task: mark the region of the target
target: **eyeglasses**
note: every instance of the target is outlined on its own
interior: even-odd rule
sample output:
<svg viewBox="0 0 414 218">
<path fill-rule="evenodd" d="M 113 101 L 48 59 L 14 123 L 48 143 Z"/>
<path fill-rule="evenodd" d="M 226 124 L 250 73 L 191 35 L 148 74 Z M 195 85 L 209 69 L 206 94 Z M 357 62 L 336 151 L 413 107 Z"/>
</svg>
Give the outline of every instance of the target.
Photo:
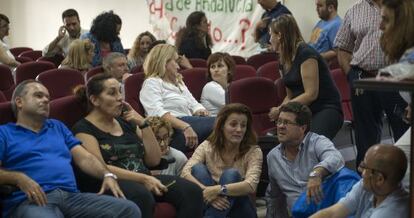
<svg viewBox="0 0 414 218">
<path fill-rule="evenodd" d="M 289 120 L 279 119 L 275 122 L 276 124 L 277 125 L 281 126 L 294 125 L 298 125 L 298 124 L 294 122 Z"/>
<path fill-rule="evenodd" d="M 385 173 L 380 170 L 372 168 L 366 166 L 365 162 L 362 161 L 359 165 L 358 167 L 358 171 L 362 173 L 364 169 L 365 170 L 369 170 L 373 173 L 371 174 L 378 174 L 378 173 L 382 174 L 385 179 L 386 177 Z"/>
</svg>

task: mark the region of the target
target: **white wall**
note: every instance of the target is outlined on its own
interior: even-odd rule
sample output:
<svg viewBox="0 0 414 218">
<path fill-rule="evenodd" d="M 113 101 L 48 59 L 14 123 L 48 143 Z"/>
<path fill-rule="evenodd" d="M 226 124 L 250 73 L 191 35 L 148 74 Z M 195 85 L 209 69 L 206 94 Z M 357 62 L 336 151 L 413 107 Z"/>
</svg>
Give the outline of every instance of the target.
<svg viewBox="0 0 414 218">
<path fill-rule="evenodd" d="M 123 26 L 120 34 L 125 48 L 129 48 L 132 44 L 135 38 L 139 33 L 148 30 L 152 31 L 149 22 L 149 15 L 146 0 L 54 0 L 0 0 L 0 13 L 6 14 L 10 19 L 10 34 L 8 41 L 10 47 L 27 46 L 37 49 L 41 49 L 52 40 L 56 37 L 59 26 L 62 25 L 61 16 L 62 11 L 68 8 L 75 8 L 79 13 L 82 27 L 88 30 L 94 17 L 101 12 L 107 10 L 114 10 L 115 13 L 119 14 L 123 21 Z M 310 33 L 318 18 L 315 9 L 314 0 L 284 0 L 286 6 L 291 10 L 298 22 L 305 39 L 309 41 Z M 346 11 L 356 0 L 339 0 L 339 13 L 342 18 Z"/>
</svg>

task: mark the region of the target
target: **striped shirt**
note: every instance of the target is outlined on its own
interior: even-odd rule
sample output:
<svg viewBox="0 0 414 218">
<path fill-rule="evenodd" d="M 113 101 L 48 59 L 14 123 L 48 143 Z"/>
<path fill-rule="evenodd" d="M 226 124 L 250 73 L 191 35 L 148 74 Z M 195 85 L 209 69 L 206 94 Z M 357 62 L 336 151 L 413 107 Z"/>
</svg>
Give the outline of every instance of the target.
<svg viewBox="0 0 414 218">
<path fill-rule="evenodd" d="M 281 217 L 275 214 L 286 208 L 280 208 L 280 205 L 287 205 L 290 209 L 300 194 L 306 190 L 309 175 L 312 170 L 318 167 L 323 167 L 332 174 L 336 172 L 344 166 L 344 160 L 340 152 L 335 148 L 333 143 L 327 137 L 310 132 L 304 137 L 303 143 L 299 147 L 299 151 L 294 161 L 292 161 L 287 158 L 285 154 L 285 148 L 283 144 L 280 144 L 269 152 L 267 159 L 269 178 L 269 187 L 266 194 L 267 200 L 267 217 Z"/>
<path fill-rule="evenodd" d="M 380 29 L 381 15 L 379 6 L 372 0 L 360 0 L 350 8 L 346 13 L 341 26 L 338 32 L 334 43 L 335 47 L 352 53 L 351 65 L 357 66 L 365 71 L 370 71 L 377 70 L 387 65 L 385 55 L 381 48 L 379 39 L 382 33 Z"/>
</svg>

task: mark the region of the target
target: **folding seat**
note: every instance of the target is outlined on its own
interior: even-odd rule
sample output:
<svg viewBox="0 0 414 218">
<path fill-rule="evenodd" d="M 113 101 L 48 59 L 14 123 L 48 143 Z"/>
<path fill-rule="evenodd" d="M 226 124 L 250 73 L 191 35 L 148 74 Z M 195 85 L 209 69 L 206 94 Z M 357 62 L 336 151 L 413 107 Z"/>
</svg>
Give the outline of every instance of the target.
<svg viewBox="0 0 414 218">
<path fill-rule="evenodd" d="M 270 79 L 271 81 L 275 81 L 281 77 L 279 71 L 279 65 L 278 61 L 272 61 L 262 65 L 262 66 L 257 69 L 257 76 Z"/>
<path fill-rule="evenodd" d="M 15 48 L 10 48 L 10 52 L 14 55 L 12 56 L 18 57 L 22 52 L 29 51 L 33 51 L 33 49 L 29 47 L 13 47 Z"/>
<path fill-rule="evenodd" d="M 199 102 L 201 97 L 203 87 L 204 87 L 207 82 L 207 68 L 194 68 L 190 69 L 187 69 L 180 72 L 183 76 L 183 80 L 189 90 L 192 94 L 195 99 Z"/>
<path fill-rule="evenodd" d="M 7 100 L 10 100 L 15 87 L 15 84 L 11 70 L 8 66 L 1 64 L 0 65 L 0 91 L 2 91 Z"/>
<path fill-rule="evenodd" d="M 256 77 L 256 69 L 251 66 L 247 65 L 236 65 L 233 74 L 233 79 L 231 80 L 235 81 L 246 78 L 255 77 Z"/>
<path fill-rule="evenodd" d="M 6 97 L 5 96 L 1 90 L 0 92 L 0 103 L 5 102 L 7 102 L 8 101 Z"/>
<path fill-rule="evenodd" d="M 34 61 L 35 61 L 39 58 L 42 57 L 42 51 L 40 50 L 31 50 L 33 51 L 28 50 L 30 51 L 25 51 L 19 54 L 19 57 L 26 57 L 30 58 Z"/>
<path fill-rule="evenodd" d="M 0 115 L 1 113 L 0 120 L 0 125 L 7 124 L 5 123 L 11 122 L 15 122 L 16 120 L 13 112 L 11 107 L 11 103 L 9 100 L 8 102 L 4 102 L 0 103 Z"/>
<path fill-rule="evenodd" d="M 142 87 L 142 85 L 145 79 L 145 77 L 144 73 L 137 73 L 130 76 L 126 79 L 124 83 L 125 101 L 129 103 L 135 111 L 137 111 L 140 115 L 145 116 L 145 111 L 139 99 L 139 93 Z"/>
<path fill-rule="evenodd" d="M 275 53 L 260 53 L 262 54 L 257 54 L 252 56 L 247 59 L 247 64 L 252 66 L 256 69 L 257 69 L 264 64 L 273 61 L 277 61 L 278 59 L 278 55 Z"/>
<path fill-rule="evenodd" d="M 84 77 L 81 72 L 71 69 L 53 69 L 40 73 L 36 79 L 42 83 L 49 91 L 50 96 L 50 100 L 74 94 L 73 93 L 73 89 L 78 85 L 85 84 Z"/>
<path fill-rule="evenodd" d="M 141 65 L 133 67 L 130 71 L 131 74 L 143 73 L 144 72 L 143 67 L 144 66 Z"/>
<path fill-rule="evenodd" d="M 86 81 L 93 76 L 97 74 L 105 72 L 104 71 L 104 70 L 102 66 L 97 66 L 91 69 L 85 74 L 86 80 Z"/>
<path fill-rule="evenodd" d="M 247 63 L 245 58 L 240 56 L 234 55 L 232 55 L 232 57 L 234 60 L 237 66 L 238 65 L 246 65 Z"/>
<path fill-rule="evenodd" d="M 194 68 L 200 67 L 201 68 L 206 68 L 207 66 L 207 61 L 203 59 L 199 58 L 192 58 L 190 59 L 189 60 L 189 61 Z"/>
<path fill-rule="evenodd" d="M 253 119 L 253 127 L 256 133 L 260 136 L 265 135 L 265 130 L 272 128 L 275 126 L 273 122 L 270 121 L 268 114 L 271 108 L 278 106 L 278 101 L 277 90 L 275 84 L 271 81 L 267 79 L 258 77 L 252 77 L 254 78 L 243 79 L 235 81 L 231 83 L 228 89 L 228 97 L 229 103 L 240 103 L 244 104 L 249 107 L 252 113 Z"/>
<path fill-rule="evenodd" d="M 49 118 L 57 119 L 58 120 L 62 122 L 63 122 L 70 130 L 74 124 L 81 119 L 87 115 L 87 103 L 82 102 L 80 99 L 73 95 L 63 97 L 50 101 L 50 111 Z"/>
<path fill-rule="evenodd" d="M 64 60 L 64 56 L 60 54 L 56 54 L 56 55 L 49 57 L 43 56 L 38 58 L 36 61 L 47 61 L 53 63 L 56 67 L 56 68 L 60 66 L 61 62 Z"/>
<path fill-rule="evenodd" d="M 25 57 L 15 57 L 16 61 L 17 61 L 21 63 L 33 62 L 34 60 L 31 59 L 33 58 Z"/>
<path fill-rule="evenodd" d="M 32 62 L 23 63 L 16 68 L 16 84 L 18 84 L 23 81 L 26 80 L 30 79 L 34 79 L 41 73 L 48 70 L 56 68 L 54 64 L 50 62 L 46 62 L 40 61 L 42 62 L 36 62 L 32 61 Z"/>
</svg>

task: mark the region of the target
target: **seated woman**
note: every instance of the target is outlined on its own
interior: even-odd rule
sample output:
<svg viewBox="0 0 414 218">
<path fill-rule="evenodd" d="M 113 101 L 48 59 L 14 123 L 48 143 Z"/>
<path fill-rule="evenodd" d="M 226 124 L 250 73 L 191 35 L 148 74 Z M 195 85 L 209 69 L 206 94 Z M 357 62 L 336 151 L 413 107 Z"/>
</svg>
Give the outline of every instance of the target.
<svg viewBox="0 0 414 218">
<path fill-rule="evenodd" d="M 232 80 L 232 77 L 235 66 L 235 62 L 233 58 L 227 53 L 218 52 L 211 55 L 210 56 L 207 61 L 208 77 L 210 81 L 204 86 L 200 100 L 202 105 L 210 112 L 211 116 L 217 116 L 218 111 L 225 105 L 225 91 Z"/>
<path fill-rule="evenodd" d="M 118 15 L 113 13 L 113 10 L 108 12 L 104 12 L 99 15 L 93 20 L 92 25 L 89 32 L 81 35 L 80 39 L 89 39 L 95 46 L 95 53 L 92 64 L 94 67 L 102 64 L 102 60 L 105 56 L 111 52 L 117 52 L 124 53 L 124 51 L 119 35 L 122 25 L 122 20 Z"/>
<path fill-rule="evenodd" d="M 256 217 L 256 212 L 255 207 L 250 200 L 248 195 L 254 193 L 260 178 L 262 163 L 263 159 L 262 152 L 257 143 L 255 134 L 252 128 L 252 116 L 250 111 L 247 106 L 237 103 L 229 104 L 220 110 L 213 132 L 195 151 L 193 155 L 184 167 L 182 174 L 183 177 L 199 185 L 203 190 L 204 201 L 207 203 L 204 213 L 204 217 Z"/>
<path fill-rule="evenodd" d="M 179 30 L 176 36 L 176 44 L 175 44 L 178 49 L 180 55 L 184 55 L 188 58 L 196 58 L 207 59 L 211 53 L 212 41 L 211 37 L 208 31 L 208 22 L 205 13 L 201 11 L 195 11 L 188 16 L 186 20 L 186 27 Z"/>
<path fill-rule="evenodd" d="M 94 45 L 88 40 L 87 39 L 83 40 L 78 39 L 76 40 L 75 40 L 70 44 L 68 54 L 59 67 L 60 68 L 68 68 L 80 71 L 84 74 L 89 70 L 92 68 L 92 61 L 94 54 Z"/>
<path fill-rule="evenodd" d="M 214 117 L 208 117 L 209 113 L 192 95 L 183 81 L 181 75 L 177 72 L 179 68 L 177 63 L 178 55 L 174 46 L 166 44 L 160 44 L 151 49 L 144 63 L 144 70 L 146 78 L 142 86 L 139 97 L 142 104 L 148 116 L 159 116 L 171 123 L 175 129 L 171 146 L 185 153 L 189 149 L 185 146 L 192 148 L 207 138 L 211 131 L 214 123 Z"/>
<path fill-rule="evenodd" d="M 146 120 L 150 126 L 160 146 L 162 157 L 171 162 L 168 166 L 168 168 L 157 171 L 152 171 L 154 176 L 154 174 L 169 175 L 180 176 L 183 168 L 188 159 L 182 152 L 176 149 L 169 146 L 170 141 L 173 134 L 173 128 L 169 122 L 159 117 L 148 117 Z"/>
<path fill-rule="evenodd" d="M 134 42 L 134 43 L 127 56 L 129 69 L 131 69 L 135 67 L 140 67 L 143 65 L 145 58 L 149 52 L 150 48 L 150 47 L 156 40 L 155 36 L 149 32 L 147 31 L 146 31 L 138 35 Z"/>
<path fill-rule="evenodd" d="M 109 169 L 120 179 L 119 184 L 127 199 L 133 201 L 140 207 L 143 217 L 149 218 L 153 216 L 155 202 L 169 202 L 177 209 L 177 217 L 188 217 L 188 214 L 192 214 L 196 217 L 200 217 L 202 212 L 202 201 L 201 190 L 194 184 L 184 179 L 178 177 L 163 175 L 151 176 L 148 167 L 159 165 L 161 153 L 155 137 L 147 122 L 127 103 L 122 100 L 119 81 L 103 73 L 90 78 L 86 87 L 77 88 L 76 94 L 90 105 L 90 112 L 85 118 L 79 121 L 73 128 L 75 136 L 81 140 L 82 144 L 88 151 L 107 164 Z"/>
<path fill-rule="evenodd" d="M 277 18 L 270 24 L 271 39 L 270 41 L 274 50 L 279 54 L 282 71 L 282 79 L 286 87 L 286 91 L 287 95 L 280 106 L 272 108 L 269 114 L 270 120 L 277 120 L 280 107 L 290 101 L 295 101 L 309 106 L 312 112 L 312 119 L 310 131 L 323 135 L 332 140 L 343 124 L 343 117 L 339 93 L 331 77 L 328 67 L 323 59 L 317 51 L 305 43 L 295 19 L 290 15 L 282 15 Z"/>
<path fill-rule="evenodd" d="M 18 62 L 10 51 L 10 50 L 8 46 L 4 41 L 4 37 L 8 36 L 9 34 L 9 24 L 10 22 L 7 16 L 3 14 L 0 14 L 0 64 L 4 64 L 8 66 L 12 69 L 14 70 L 19 64 L 20 66 L 20 62 Z"/>
</svg>

